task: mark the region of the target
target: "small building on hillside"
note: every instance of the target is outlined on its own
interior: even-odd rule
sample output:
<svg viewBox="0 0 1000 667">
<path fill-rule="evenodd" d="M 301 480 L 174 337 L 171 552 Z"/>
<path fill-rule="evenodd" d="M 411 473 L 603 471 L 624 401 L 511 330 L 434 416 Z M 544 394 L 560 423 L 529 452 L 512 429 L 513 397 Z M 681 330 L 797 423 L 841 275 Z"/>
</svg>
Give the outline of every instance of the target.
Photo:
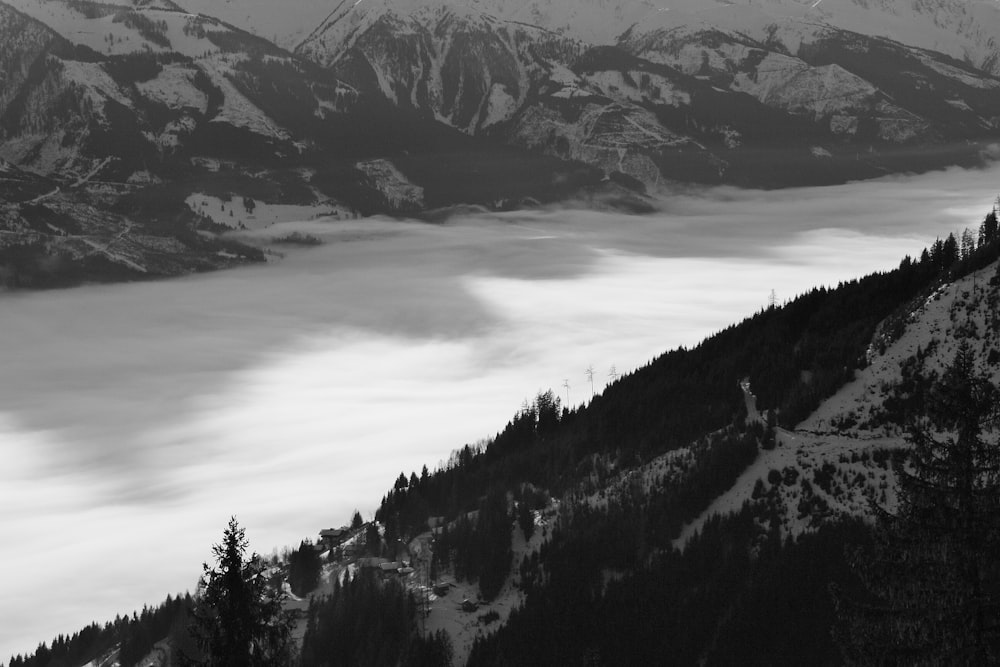
<svg viewBox="0 0 1000 667">
<path fill-rule="evenodd" d="M 388 576 L 397 574 L 404 564 L 398 561 L 390 561 L 388 562 L 384 562 L 379 565 L 379 568 L 382 574 Z"/>
<path fill-rule="evenodd" d="M 337 546 L 338 546 L 348 537 L 348 530 L 345 528 L 328 528 L 320 531 L 319 536 L 320 540 L 318 544 L 322 544 L 326 549 L 332 549 Z"/>
</svg>

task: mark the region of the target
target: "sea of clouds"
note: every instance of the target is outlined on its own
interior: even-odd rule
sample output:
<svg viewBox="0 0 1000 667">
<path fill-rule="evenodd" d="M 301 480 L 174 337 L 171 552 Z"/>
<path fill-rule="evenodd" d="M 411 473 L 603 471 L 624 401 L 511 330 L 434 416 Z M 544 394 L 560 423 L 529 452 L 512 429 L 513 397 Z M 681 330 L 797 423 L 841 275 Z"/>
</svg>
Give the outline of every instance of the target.
<svg viewBox="0 0 1000 667">
<path fill-rule="evenodd" d="M 281 247 L 286 256 L 262 266 L 159 282 L 0 295 L 0 458 L 0 560 L 6 577 L 0 604 L 0 660 L 46 640 L 194 587 L 200 568 L 232 513 L 247 527 L 253 548 L 266 553 L 347 521 L 356 507 L 369 517 L 398 473 L 435 467 L 455 449 L 497 433 L 525 399 L 549 387 L 573 405 L 591 397 L 586 367 L 594 367 L 594 390 L 600 391 L 613 368 L 626 373 L 678 344 L 688 346 L 765 306 L 773 289 L 781 302 L 811 288 L 894 267 L 905 254 L 915 255 L 938 236 L 979 224 L 1000 189 L 1000 170 L 952 171 L 830 187 L 763 192 L 723 188 L 680 191 L 660 201 L 658 213 L 639 216 L 566 208 L 514 213 L 459 213 L 436 224 L 383 218 L 295 223 L 255 233 L 273 237 L 296 231 L 323 239 L 322 247 Z"/>
</svg>

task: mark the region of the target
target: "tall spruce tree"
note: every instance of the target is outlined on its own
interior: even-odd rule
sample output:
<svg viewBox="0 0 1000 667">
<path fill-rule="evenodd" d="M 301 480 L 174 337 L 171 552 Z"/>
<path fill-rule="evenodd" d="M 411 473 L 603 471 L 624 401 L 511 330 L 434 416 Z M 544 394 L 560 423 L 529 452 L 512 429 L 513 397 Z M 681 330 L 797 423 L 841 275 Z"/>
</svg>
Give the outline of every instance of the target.
<svg viewBox="0 0 1000 667">
<path fill-rule="evenodd" d="M 195 606 L 192 632 L 202 653 L 202 661 L 195 663 L 214 667 L 274 667 L 291 664 L 290 618 L 282 609 L 283 594 L 269 589 L 262 561 L 256 553 L 246 558 L 248 543 L 243 529 L 233 516 L 224 532 L 222 543 L 212 546 L 216 562 L 214 566 L 204 565 L 203 588 Z"/>
<path fill-rule="evenodd" d="M 927 415 L 912 427 L 909 463 L 896 465 L 899 482 L 899 505 L 894 515 L 879 507 L 875 546 L 869 551 L 855 551 L 852 561 L 868 595 L 854 598 L 837 592 L 840 621 L 836 633 L 848 661 L 855 664 L 958 665 L 996 664 L 1000 659 L 1000 448 L 995 437 L 998 391 L 985 376 L 977 372 L 971 347 L 963 340 L 954 359 L 933 390 Z"/>
<path fill-rule="evenodd" d="M 322 563 L 320 557 L 313 544 L 310 540 L 302 540 L 297 551 L 291 553 L 289 559 L 289 565 L 288 580 L 292 593 L 298 596 L 306 596 L 317 587 L 320 581 L 322 570 Z"/>
</svg>

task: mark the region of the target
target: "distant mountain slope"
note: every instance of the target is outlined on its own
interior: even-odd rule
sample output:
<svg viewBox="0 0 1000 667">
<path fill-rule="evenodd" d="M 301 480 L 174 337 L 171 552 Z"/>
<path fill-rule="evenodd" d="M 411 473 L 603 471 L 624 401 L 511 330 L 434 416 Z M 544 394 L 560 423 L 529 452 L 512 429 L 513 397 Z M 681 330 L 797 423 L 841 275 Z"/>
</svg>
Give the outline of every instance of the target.
<svg viewBox="0 0 1000 667">
<path fill-rule="evenodd" d="M 191 16 L 170 3 L 111 4 L 19 1 L 0 4 L 0 48 L 8 73 L 0 100 L 0 158 L 49 179 L 55 194 L 33 201 L 4 197 L 4 232 L 0 240 L 7 287 L 52 286 L 88 280 L 111 280 L 176 274 L 264 258 L 258 251 L 227 242 L 203 256 L 199 248 L 224 227 L 203 224 L 199 215 L 185 206 L 185 180 L 211 188 L 213 183 L 246 181 L 246 171 L 254 170 L 284 199 L 295 189 L 286 177 L 283 193 L 276 181 L 299 165 L 281 165 L 280 154 L 297 154 L 296 138 L 267 112 L 268 96 L 298 86 L 300 114 L 314 113 L 318 118 L 342 113 L 357 95 L 327 76 L 309 77 L 291 58 L 269 43 L 231 29 L 215 19 Z M 220 157 L 244 161 L 234 174 L 220 173 Z M 254 190 L 259 197 L 268 198 L 267 188 Z M 260 161 L 278 167 L 269 173 Z"/>
<path fill-rule="evenodd" d="M 1000 7 L 994 0 L 937 0 L 930 2 L 919 0 L 824 0 L 813 8 L 819 20 L 847 30 L 896 41 L 907 45 L 939 52 L 995 75 L 1000 73 Z"/>
<path fill-rule="evenodd" d="M 246 201 L 340 215 L 413 214 L 462 202 L 506 209 L 573 196 L 613 195 L 609 200 L 635 211 L 647 208 L 641 196 L 676 181 L 770 188 L 838 182 L 955 165 L 972 166 L 996 156 L 1000 142 L 1000 85 L 988 31 L 997 14 L 996 6 L 948 1 L 933 13 L 926 3 L 906 0 L 866 3 L 830 0 L 808 6 L 791 0 L 726 3 L 686 0 L 663 5 L 639 0 L 513 3 L 502 0 L 366 0 L 322 6 L 302 0 L 304 12 L 274 24 L 285 40 L 303 34 L 293 53 L 269 41 L 264 19 L 275 11 L 256 13 L 248 0 L 233 0 L 210 15 L 215 6 L 121 0 L 116 4 L 86 0 L 0 0 L 0 159 L 91 197 L 88 206 L 131 214 L 151 205 L 217 201 L 219 230 L 261 224 Z M 880 36 L 889 22 L 899 42 Z M 6 234 L 3 245 L 20 243 L 15 234 Z"/>
<path fill-rule="evenodd" d="M 541 0 L 526 4 L 487 0 L 465 5 L 448 0 L 345 0 L 326 7 L 302 0 L 302 13 L 288 11 L 267 35 L 267 12 L 244 0 L 217 6 L 164 2 L 107 4 L 76 0 L 6 0 L 1 27 L 10 74 L 0 101 L 1 157 L 42 174 L 80 177 L 111 156 L 102 173 L 105 180 L 174 179 L 178 169 L 190 171 L 193 159 L 261 162 L 316 191 L 312 201 L 325 205 L 331 200 L 365 211 L 392 209 L 394 181 L 379 182 L 391 171 L 358 169 L 349 158 L 390 159 L 415 154 L 412 138 L 392 132 L 388 124 L 421 125 L 463 152 L 537 155 L 595 169 L 597 175 L 639 190 L 675 180 L 771 187 L 841 181 L 952 164 L 975 165 L 1000 137 L 1000 80 L 992 73 L 989 30 L 998 13 L 995 6 L 951 1 L 934 13 L 917 2 L 869 3 L 829 0 L 814 6 L 783 0 L 751 4 L 688 0 L 662 5 L 643 1 L 559 3 Z M 433 201 L 492 203 L 544 196 L 545 187 L 484 194 L 470 184 Z M 319 187 L 300 175 L 332 157 L 344 159 L 329 173 L 346 173 L 332 189 Z M 419 188 L 431 187 L 435 174 L 410 160 L 408 169 L 395 161 L 392 167 Z M 862 19 L 871 14 L 873 27 L 888 25 L 876 17 L 892 16 L 897 41 L 889 41 Z M 267 40 L 281 32 L 283 43 L 302 33 L 294 55 Z M 553 183 L 560 168 L 545 160 L 536 163 Z M 447 135 L 449 128 L 482 140 L 469 143 Z M 416 211 L 430 202 L 411 201 L 406 208 Z M 380 104 L 395 111 L 372 112 Z"/>
<path fill-rule="evenodd" d="M 1000 81 L 993 75 L 988 54 L 964 64 L 936 51 L 923 50 L 921 39 L 897 42 L 846 30 L 794 1 L 756 5 L 683 2 L 660 7 L 645 3 L 455 3 L 448 0 L 368 0 L 362 3 L 341 2 L 296 50 L 361 89 L 382 96 L 397 106 L 418 109 L 465 132 L 501 138 L 506 143 L 598 166 L 607 174 L 620 173 L 650 187 L 665 179 L 736 183 L 770 187 L 839 181 L 903 169 L 917 170 L 944 163 L 975 163 L 986 143 L 1000 138 Z M 940 33 L 954 28 L 956 44 L 964 39 L 964 22 L 938 27 Z M 927 16 L 915 9 L 908 20 L 919 24 Z"/>
<path fill-rule="evenodd" d="M 192 14 L 171 3 L 97 3 L 84 0 L 14 0 L 0 3 L 0 60 L 5 83 L 0 89 L 0 159 L 50 181 L 62 194 L 41 206 L 61 205 L 59 215 L 86 223 L 94 233 L 116 237 L 122 229 L 112 222 L 121 214 L 142 226 L 169 215 L 176 234 L 205 235 L 257 224 L 256 205 L 298 207 L 306 214 L 358 215 L 379 212 L 420 212 L 426 208 L 465 201 L 511 208 L 527 198 L 543 202 L 598 183 L 601 175 L 581 165 L 524 153 L 474 138 L 408 110 L 395 108 L 267 41 L 209 16 Z M 38 238 L 21 233 L 24 201 L 10 197 L 0 249 L 35 244 Z M 163 274 L 132 257 L 132 264 L 106 273 L 108 279 Z M 231 264 L 230 260 L 191 264 L 181 258 L 161 265 L 168 274 Z M 223 212 L 206 227 L 192 202 L 215 200 Z M 83 260 L 85 254 L 57 251 L 66 267 Z M 484 164 L 495 177 L 486 183 L 476 177 Z M 36 249 L 28 255 L 39 262 L 47 251 Z M 235 254 L 236 261 L 259 251 Z M 23 280 L 7 286 L 28 286 Z"/>
<path fill-rule="evenodd" d="M 296 0 L 292 2 L 273 2 L 269 0 L 228 0 L 221 2 L 214 0 L 181 0 L 177 4 L 190 12 L 214 17 L 247 32 L 268 40 L 285 49 L 291 49 L 307 37 L 308 33 L 328 16 L 332 8 L 332 3 L 327 0 Z"/>
</svg>

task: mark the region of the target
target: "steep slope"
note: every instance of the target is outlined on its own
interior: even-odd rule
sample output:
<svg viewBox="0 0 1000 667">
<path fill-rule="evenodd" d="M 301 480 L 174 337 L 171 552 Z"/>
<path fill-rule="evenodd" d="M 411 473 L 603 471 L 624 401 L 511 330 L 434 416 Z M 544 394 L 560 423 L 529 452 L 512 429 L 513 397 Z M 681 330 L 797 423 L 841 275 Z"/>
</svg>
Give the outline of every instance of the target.
<svg viewBox="0 0 1000 667">
<path fill-rule="evenodd" d="M 305 38 L 312 29 L 326 18 L 331 9 L 331 3 L 327 0 L 297 0 L 293 3 L 289 2 L 278 3 L 267 0 L 229 0 L 223 3 L 212 0 L 181 0 L 177 4 L 187 11 L 219 19 L 242 30 L 268 40 L 285 49 L 291 49 Z"/>
<path fill-rule="evenodd" d="M 529 196 L 541 202 L 596 183 L 600 176 L 576 165 L 495 147 L 404 109 L 397 109 L 263 39 L 211 17 L 189 13 L 170 2 L 98 3 L 70 0 L 15 0 L 0 3 L 0 62 L 4 67 L 4 84 L 0 89 L 0 160 L 48 179 L 61 194 L 39 205 L 49 207 L 59 202 L 58 216 L 71 219 L 97 237 L 119 238 L 126 220 L 170 227 L 173 240 L 265 224 L 282 208 L 307 217 L 382 212 L 413 212 L 458 201 L 514 206 Z M 18 260 L 19 276 L 51 251 L 65 268 L 86 261 L 86 248 L 67 249 L 65 238 L 41 247 L 27 230 L 23 200 L 8 198 L 2 248 L 32 246 L 28 260 Z M 115 255 L 120 265 L 128 255 L 127 271 L 108 271 L 107 279 L 175 273 L 195 268 L 177 245 L 160 245 L 157 251 L 180 256 L 160 266 L 150 266 L 148 249 Z M 56 281 L 8 280 L 7 286 L 58 284 L 76 274 L 67 268 Z M 494 182 L 475 183 L 479 166 L 493 162 Z M 240 251 L 224 261 L 196 262 L 197 269 L 224 266 L 248 254 Z M 93 266 L 79 275 L 94 276 Z M 457 102 L 455 114 L 466 112 Z"/>
<path fill-rule="evenodd" d="M 891 451 L 907 448 L 906 423 L 924 413 L 928 389 L 953 360 L 961 340 L 971 343 L 978 370 L 989 376 L 996 385 L 1000 380 L 997 347 L 1000 324 L 995 306 L 1000 300 L 1000 283 L 995 280 L 1000 264 L 994 263 L 953 281 L 946 281 L 881 324 L 868 351 L 865 367 L 857 371 L 854 378 L 792 429 L 776 429 L 776 448 L 764 452 L 728 491 L 716 499 L 696 520 L 687 525 L 674 544 L 680 547 L 714 515 L 737 512 L 746 503 L 759 499 L 768 487 L 780 489 L 783 531 L 792 536 L 810 528 L 810 522 L 844 515 L 869 516 L 871 498 L 890 510 L 895 506 L 894 473 L 886 464 Z M 791 477 L 812 482 L 807 494 L 786 481 Z M 806 510 L 811 497 L 823 509 L 821 518 Z M 781 471 L 779 481 L 793 488 L 785 489 L 768 478 L 771 470 Z"/>
<path fill-rule="evenodd" d="M 359 625 L 347 603 L 374 613 L 361 589 L 397 591 L 396 582 L 432 611 L 387 617 L 394 638 L 425 638 L 415 619 L 462 642 L 454 652 L 474 665 L 611 663 L 646 664 L 668 654 L 679 663 L 732 664 L 751 647 L 761 664 L 840 664 L 830 630 L 834 614 L 828 585 L 856 586 L 843 548 L 870 540 L 871 501 L 891 509 L 895 502 L 894 464 L 905 460 L 907 424 L 928 414 L 928 394 L 962 341 L 972 346 L 977 367 L 999 381 L 1000 234 L 995 211 L 978 228 L 936 243 L 918 259 L 904 258 L 897 269 L 804 294 L 782 306 L 768 308 L 688 349 L 672 350 L 612 384 L 580 409 L 564 410 L 552 391 L 542 392 L 484 445 L 460 448 L 440 470 L 400 475 L 383 500 L 373 523 L 326 553 L 329 600 L 319 601 L 301 624 L 307 666 L 322 663 L 337 637 L 365 638 L 352 645 L 352 657 L 365 664 L 385 650 L 385 629 L 377 623 Z M 101 646 L 79 647 L 100 656 L 117 637 L 138 636 L 129 629 L 107 627 Z M 360 577 L 349 602 L 337 598 L 347 577 Z M 20 184 L 27 175 L 2 164 L 3 177 Z"/>
<path fill-rule="evenodd" d="M 1000 134 L 1000 81 L 990 73 L 987 53 L 968 45 L 984 43 L 967 16 L 988 27 L 991 8 L 950 2 L 934 17 L 937 42 L 962 43 L 968 63 L 929 49 L 921 25 L 932 17 L 921 3 L 830 3 L 830 9 L 784 0 L 750 4 L 685 0 L 665 5 L 640 1 L 559 3 L 544 0 L 523 4 L 494 0 L 465 4 L 444 0 L 371 0 L 335 3 L 318 19 L 319 6 L 303 1 L 304 12 L 278 22 L 284 39 L 301 32 L 305 21 L 318 21 L 291 54 L 265 39 L 264 17 L 243 1 L 218 7 L 124 1 L 114 4 L 58 0 L 10 0 L 4 4 L 6 60 L 12 69 L 0 105 L 3 132 L 0 157 L 40 173 L 80 179 L 99 167 L 103 181 L 168 181 L 205 167 L 250 162 L 272 182 L 297 182 L 293 203 L 361 210 L 412 210 L 457 201 L 509 205 L 563 195 L 551 183 L 593 184 L 600 176 L 637 190 L 675 180 L 770 187 L 842 181 L 953 164 L 978 164 Z M 501 174 L 511 187 L 445 184 L 433 168 L 444 152 L 462 166 L 446 173 L 455 182 L 484 162 L 517 164 Z M 864 13 L 890 14 L 913 29 L 892 41 L 861 31 Z M 529 187 L 517 177 L 523 171 L 542 174 L 540 187 Z M 235 27 L 225 17 L 256 30 L 256 36 Z M 397 196 L 423 190 L 425 197 Z"/>
<path fill-rule="evenodd" d="M 513 3 L 483 0 L 469 5 L 446 0 L 372 0 L 336 3 L 293 53 L 210 15 L 194 14 L 170 1 L 109 4 L 68 0 L 8 0 L 0 4 L 0 57 L 7 71 L 0 96 L 0 158 L 58 182 L 64 190 L 99 191 L 96 208 L 123 205 L 131 216 L 157 201 L 214 203 L 222 227 L 259 226 L 255 205 L 302 207 L 309 214 L 413 213 L 461 202 L 508 208 L 596 190 L 610 191 L 641 207 L 633 195 L 677 181 L 769 187 L 840 182 L 894 172 L 983 163 L 1000 139 L 1000 79 L 989 72 L 988 56 L 968 45 L 982 42 L 964 11 L 990 25 L 988 7 L 944 4 L 933 29 L 966 40 L 967 63 L 925 48 L 917 27 L 898 42 L 845 29 L 832 18 L 880 12 L 915 27 L 932 16 L 922 3 L 805 4 L 784 0 L 753 4 L 685 0 L 664 6 L 641 2 Z M 222 12 L 243 12 L 239 2 Z"/>
<path fill-rule="evenodd" d="M 60 36 L 61 51 L 46 59 L 35 58 L 35 81 L 12 88 L 11 96 L 24 101 L 2 107 L 5 133 L 3 151 L 6 158 L 44 173 L 90 170 L 85 159 L 102 160 L 109 156 L 134 163 L 129 166 L 140 172 L 141 165 L 165 161 L 172 153 L 198 151 L 199 131 L 212 123 L 248 132 L 257 142 L 274 143 L 274 151 L 294 152 L 293 140 L 311 140 L 312 126 L 296 127 L 294 133 L 283 125 L 292 123 L 275 108 L 275 99 L 285 93 L 284 109 L 297 107 L 298 118 L 323 118 L 346 110 L 357 94 L 335 81 L 311 75 L 274 45 L 236 30 L 214 19 L 189 14 L 172 5 L 120 5 L 16 0 L 3 6 L 6 13 Z M 122 154 L 122 144 L 127 144 L 136 155 Z M 113 141 L 122 132 L 129 141 Z"/>
<path fill-rule="evenodd" d="M 558 415 L 552 396 L 541 395 L 481 450 L 460 450 L 447 468 L 425 477 L 401 477 L 378 511 L 389 535 L 409 536 L 426 514 L 459 517 L 437 541 L 439 572 L 449 564 L 469 581 L 493 579 L 487 568 L 469 570 L 466 558 L 486 536 L 473 526 L 470 537 L 461 531 L 462 513 L 472 509 L 480 521 L 497 494 L 507 494 L 509 512 L 523 529 L 524 508 L 546 512 L 551 521 L 546 538 L 510 569 L 511 582 L 524 594 L 522 605 L 493 633 L 482 629 L 469 655 L 469 665 L 526 662 L 647 662 L 667 651 L 680 663 L 731 664 L 743 645 L 757 646 L 762 664 L 838 664 L 830 633 L 834 610 L 826 588 L 832 580 L 849 588 L 855 585 L 843 555 L 844 539 L 856 544 L 868 539 L 861 520 L 872 520 L 872 501 L 891 510 L 896 502 L 894 463 L 907 456 L 906 424 L 926 413 L 928 388 L 954 356 L 958 340 L 971 342 L 979 367 L 999 380 L 996 348 L 1000 242 L 993 213 L 982 224 L 980 242 L 973 231 L 937 244 L 917 262 L 906 257 L 898 270 L 804 295 L 781 308 L 771 308 L 688 351 L 674 351 L 611 386 L 584 409 Z M 478 610 L 492 611 L 491 597 L 484 593 Z M 797 642 L 786 641 L 790 628 L 797 628 Z"/>
<path fill-rule="evenodd" d="M 528 3 L 480 2 L 467 6 L 446 0 L 377 0 L 361 3 L 341 2 L 296 50 L 361 89 L 382 95 L 394 105 L 420 110 L 467 133 L 501 138 L 505 143 L 598 166 L 608 176 L 619 173 L 648 186 L 670 179 L 736 183 L 766 187 L 864 178 L 888 171 L 924 169 L 936 164 L 977 162 L 986 143 L 1000 137 L 1000 81 L 988 71 L 917 46 L 849 31 L 815 16 L 817 9 L 789 1 L 757 5 L 686 1 L 661 7 L 645 3 Z"/>
<path fill-rule="evenodd" d="M 814 9 L 819 20 L 844 29 L 864 34 L 881 37 L 908 45 L 941 53 L 995 75 L 1000 74 L 1000 43 L 997 38 L 1000 33 L 1000 6 L 989 0 L 938 0 L 931 2 L 916 0 L 880 0 L 873 2 L 861 0 L 823 0 Z"/>
<path fill-rule="evenodd" d="M 281 107 L 271 103 L 281 95 L 301 115 L 314 114 L 317 125 L 330 116 L 340 116 L 357 96 L 348 88 L 325 76 L 312 76 L 272 45 L 236 31 L 215 20 L 189 15 L 170 3 L 105 4 L 55 1 L 43 2 L 0 3 L 0 53 L 7 74 L 0 99 L 0 158 L 19 167 L 23 182 L 45 183 L 46 190 L 32 198 L 5 192 L 3 208 L 2 265 L 6 287 L 56 286 L 83 281 L 146 278 L 226 266 L 263 257 L 258 250 L 209 238 L 226 228 L 208 223 L 184 203 L 191 182 L 210 189 L 228 181 L 226 193 L 247 183 L 246 170 L 255 170 L 257 197 L 286 199 L 297 188 L 309 202 L 319 198 L 299 178 L 287 178 L 299 165 L 281 166 L 280 155 L 301 153 L 295 144 L 309 127 L 296 137 L 282 127 Z M 220 169 L 220 159 L 235 157 L 258 162 Z"/>
</svg>

